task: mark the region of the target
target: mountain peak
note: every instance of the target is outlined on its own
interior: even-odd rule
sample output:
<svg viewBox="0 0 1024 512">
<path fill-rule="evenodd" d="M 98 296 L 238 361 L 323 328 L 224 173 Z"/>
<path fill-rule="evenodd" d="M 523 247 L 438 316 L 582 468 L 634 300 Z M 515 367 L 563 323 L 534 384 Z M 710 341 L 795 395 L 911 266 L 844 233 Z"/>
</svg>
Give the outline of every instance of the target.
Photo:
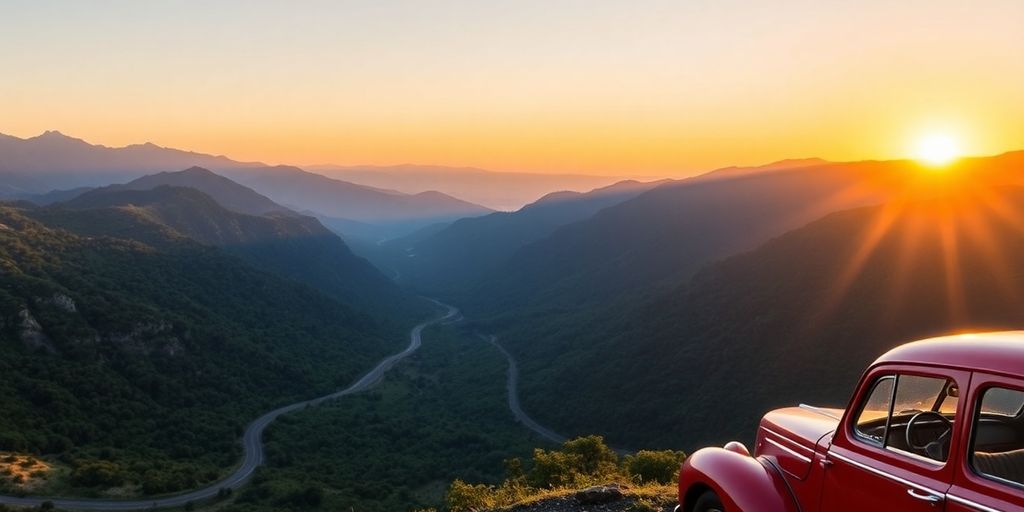
<svg viewBox="0 0 1024 512">
<path fill-rule="evenodd" d="M 25 140 L 35 141 L 52 142 L 71 142 L 81 144 L 87 144 L 86 142 L 80 139 L 69 136 L 57 130 L 47 130 L 39 135 Z"/>
<path fill-rule="evenodd" d="M 214 175 L 215 173 L 203 167 L 197 166 L 193 166 L 178 172 L 182 174 L 195 175 Z"/>
</svg>

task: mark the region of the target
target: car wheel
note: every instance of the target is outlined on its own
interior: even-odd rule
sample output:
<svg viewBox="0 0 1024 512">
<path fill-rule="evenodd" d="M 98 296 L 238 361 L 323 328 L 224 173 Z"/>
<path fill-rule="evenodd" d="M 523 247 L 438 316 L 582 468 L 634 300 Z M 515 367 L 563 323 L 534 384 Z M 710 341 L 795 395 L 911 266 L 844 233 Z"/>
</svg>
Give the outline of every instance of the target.
<svg viewBox="0 0 1024 512">
<path fill-rule="evenodd" d="M 719 497 L 712 491 L 706 491 L 698 498 L 691 512 L 724 512 L 725 510 Z"/>
</svg>

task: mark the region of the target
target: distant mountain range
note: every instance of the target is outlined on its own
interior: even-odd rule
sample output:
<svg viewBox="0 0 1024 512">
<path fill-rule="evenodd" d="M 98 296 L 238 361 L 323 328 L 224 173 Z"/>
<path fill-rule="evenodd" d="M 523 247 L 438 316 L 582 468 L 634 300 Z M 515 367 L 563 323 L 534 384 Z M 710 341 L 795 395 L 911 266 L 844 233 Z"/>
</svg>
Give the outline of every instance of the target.
<svg viewBox="0 0 1024 512">
<path fill-rule="evenodd" d="M 399 271 L 404 276 L 403 283 L 435 293 L 442 290 L 451 292 L 471 287 L 487 273 L 496 269 L 525 245 L 548 236 L 559 227 L 586 219 L 605 208 L 620 203 L 668 182 L 668 180 L 645 183 L 625 181 L 583 193 L 575 192 L 554 192 L 514 212 L 499 212 L 479 217 L 462 219 L 417 239 L 399 239 L 384 245 L 395 250 L 396 257 L 384 265 Z"/>
<path fill-rule="evenodd" d="M 468 167 L 450 167 L 408 164 L 391 166 L 357 166 L 311 165 L 306 169 L 331 177 L 359 184 L 413 194 L 430 190 L 438 190 L 477 204 L 504 211 L 514 211 L 553 191 L 570 191 L 583 192 L 626 180 L 624 177 L 575 174 L 500 172 Z"/>
<path fill-rule="evenodd" d="M 353 221 L 380 226 L 385 235 L 410 232 L 421 227 L 438 222 L 449 222 L 460 218 L 487 214 L 492 210 L 434 191 L 423 192 L 411 195 L 393 191 L 377 189 L 334 179 L 288 166 L 267 167 L 223 170 L 224 175 L 265 195 L 277 202 L 295 209 L 313 212 L 330 224 L 332 219 L 341 220 L 337 224 L 340 231 L 344 234 L 344 221 Z"/>
<path fill-rule="evenodd" d="M 150 143 L 116 148 L 94 145 L 52 130 L 39 136 L 25 139 L 0 134 L 0 194 L 10 198 L 29 198 L 44 203 L 66 199 L 87 188 L 127 182 L 153 173 L 172 172 L 196 166 L 208 169 L 247 185 L 259 193 L 292 209 L 313 212 L 327 219 L 337 219 L 340 226 L 347 220 L 380 226 L 380 233 L 372 232 L 372 236 L 388 237 L 403 234 L 435 222 L 449 222 L 458 218 L 489 213 L 489 209 L 434 191 L 411 194 L 374 188 L 329 178 L 288 166 L 269 166 L 256 162 L 238 162 L 223 156 L 215 156 L 160 147 Z"/>
<path fill-rule="evenodd" d="M 786 168 L 770 167 L 712 180 L 713 174 L 666 184 L 602 211 L 585 220 L 564 226 L 546 237 L 525 246 L 479 283 L 478 313 L 488 313 L 526 305 L 533 307 L 563 306 L 602 301 L 636 291 L 646 293 L 682 284 L 704 265 L 714 260 L 754 248 L 772 238 L 835 211 L 879 203 L 921 188 L 948 186 L 948 180 L 969 179 L 971 183 L 1024 184 L 1024 174 L 1008 171 L 1024 158 L 1024 151 L 993 157 L 963 160 L 945 175 L 936 175 L 909 161 L 825 163 Z"/>
<path fill-rule="evenodd" d="M 25 139 L 0 134 L 0 182 L 24 194 L 41 193 L 87 186 L 99 186 L 128 181 L 153 172 L 176 171 L 195 166 L 218 170 L 231 168 L 259 166 L 263 164 L 237 162 L 224 156 L 215 156 L 162 147 L 149 143 L 116 148 L 97 145 L 53 131 L 48 131 L 38 136 Z"/>
</svg>

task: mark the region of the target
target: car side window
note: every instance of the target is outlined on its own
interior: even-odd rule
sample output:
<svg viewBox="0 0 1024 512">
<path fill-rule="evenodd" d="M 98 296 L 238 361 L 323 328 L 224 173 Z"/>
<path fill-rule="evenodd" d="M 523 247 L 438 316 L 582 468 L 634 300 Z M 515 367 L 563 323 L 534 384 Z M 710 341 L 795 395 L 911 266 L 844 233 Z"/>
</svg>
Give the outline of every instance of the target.
<svg viewBox="0 0 1024 512">
<path fill-rule="evenodd" d="M 998 387 L 994 387 L 986 389 L 981 397 L 980 402 L 973 426 L 970 459 L 972 469 L 982 476 L 1012 486 L 1024 487 L 1024 413 L 1024 391 Z"/>
<path fill-rule="evenodd" d="M 917 458 L 939 463 L 947 461 L 958 402 L 959 389 L 955 382 L 947 378 L 904 374 L 898 374 L 878 378 L 859 410 L 854 429 L 856 435 L 861 441 Z"/>
</svg>

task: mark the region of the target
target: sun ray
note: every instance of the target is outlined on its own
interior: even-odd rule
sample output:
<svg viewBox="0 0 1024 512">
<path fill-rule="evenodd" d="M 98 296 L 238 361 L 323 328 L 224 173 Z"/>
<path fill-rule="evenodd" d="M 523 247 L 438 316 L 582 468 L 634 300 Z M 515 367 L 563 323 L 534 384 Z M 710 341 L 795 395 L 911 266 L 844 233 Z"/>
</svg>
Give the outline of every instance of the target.
<svg viewBox="0 0 1024 512">
<path fill-rule="evenodd" d="M 806 328 L 812 330 L 833 316 L 836 310 L 847 297 L 848 293 L 877 247 L 888 233 L 904 208 L 903 201 L 892 201 L 880 207 L 879 212 L 875 215 L 875 219 L 865 231 L 856 245 L 856 249 L 849 259 L 829 290 L 827 296 L 817 311 L 807 317 L 808 321 Z"/>
<path fill-rule="evenodd" d="M 959 325 L 967 321 L 967 310 L 964 290 L 963 275 L 960 268 L 959 241 L 956 211 L 953 205 L 947 202 L 941 205 L 939 224 L 939 232 L 942 252 L 946 293 L 946 302 L 949 322 L 953 325 Z"/>
</svg>

